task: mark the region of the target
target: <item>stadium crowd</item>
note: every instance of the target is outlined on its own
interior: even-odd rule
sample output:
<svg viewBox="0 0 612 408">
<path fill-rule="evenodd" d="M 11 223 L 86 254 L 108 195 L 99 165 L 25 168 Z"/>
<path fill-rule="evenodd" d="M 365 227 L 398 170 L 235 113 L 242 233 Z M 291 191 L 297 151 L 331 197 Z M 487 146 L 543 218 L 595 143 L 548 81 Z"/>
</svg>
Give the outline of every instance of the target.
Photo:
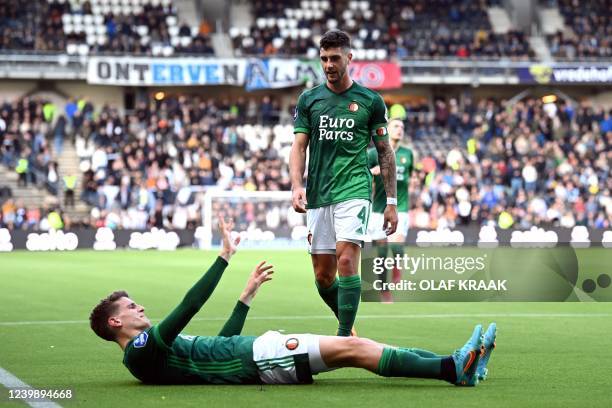
<svg viewBox="0 0 612 408">
<path fill-rule="evenodd" d="M 523 32 L 512 30 L 505 34 L 494 34 L 489 22 L 487 7 L 499 5 L 500 1 L 434 0 L 418 0 L 381 2 L 359 1 L 284 1 L 254 0 L 255 23 L 248 32 L 238 30 L 230 31 L 236 50 L 243 55 L 309 55 L 316 58 L 318 49 L 313 39 L 330 28 L 341 27 L 352 35 L 354 52 L 357 59 L 396 57 L 401 58 L 477 57 L 527 59 L 534 56 Z"/>
<path fill-rule="evenodd" d="M 239 54 L 260 55 L 280 54 L 303 55 L 315 48 L 311 37 L 327 30 L 329 21 L 339 23 L 355 36 L 357 49 L 383 50 L 385 57 L 389 55 L 421 57 L 455 56 L 466 57 L 473 55 L 497 57 L 502 56 L 524 57 L 529 55 L 527 43 L 520 32 L 512 32 L 502 36 L 493 35 L 484 7 L 499 3 L 493 0 L 477 2 L 462 0 L 447 0 L 380 3 L 365 1 L 313 2 L 256 0 L 253 4 L 254 16 L 258 22 L 249 32 L 233 35 L 234 45 Z M 180 53 L 214 54 L 209 34 L 211 29 L 204 19 L 197 31 L 178 21 L 172 1 L 126 4 L 106 4 L 107 10 L 95 2 L 76 2 L 51 0 L 22 3 L 15 0 L 7 0 L 0 3 L 0 50 L 67 51 L 71 54 L 81 53 L 123 53 L 152 55 L 168 55 Z M 303 9 L 301 3 L 309 5 Z"/>
<path fill-rule="evenodd" d="M 597 0 L 586 2 L 581 2 L 573 0 L 550 0 L 544 3 L 549 6 L 558 6 L 559 10 L 563 16 L 566 24 L 572 31 L 564 33 L 560 31 L 548 38 L 552 54 L 556 57 L 570 60 L 590 58 L 603 59 L 612 57 L 612 5 L 609 0 Z"/>
<path fill-rule="evenodd" d="M 3 0 L 0 4 L 0 51 L 13 50 L 61 51 L 66 47 L 65 37 L 62 28 L 61 16 L 64 6 L 57 3 L 53 4 L 39 1 L 32 1 L 24 2 L 16 0 Z"/>
<path fill-rule="evenodd" d="M 170 0 L 152 3 L 140 2 L 127 3 L 107 2 L 103 5 L 88 1 L 81 2 L 52 0 L 28 2 L 20 2 L 16 0 L 0 1 L 0 50 L 34 50 L 39 52 L 62 51 L 71 54 L 108 53 L 128 53 L 132 55 L 161 55 L 184 54 L 213 55 L 214 51 L 210 37 L 211 28 L 204 19 L 198 27 L 192 28 L 178 20 L 173 4 Z"/>
<path fill-rule="evenodd" d="M 534 54 L 523 31 L 511 30 L 504 34 L 494 34 L 487 13 L 487 8 L 502 5 L 501 0 L 395 0 L 384 2 L 365 0 L 313 1 L 291 0 L 252 0 L 253 24 L 249 29 L 231 28 L 229 32 L 236 56 L 250 55 L 317 56 L 316 37 L 330 28 L 341 27 L 353 36 L 356 59 L 415 58 L 506 58 L 516 60 L 533 59 Z M 191 27 L 178 20 L 173 0 L 162 0 L 154 2 L 116 2 L 47 0 L 28 2 L 5 0 L 0 3 L 0 51 L 21 50 L 44 52 L 64 52 L 83 55 L 105 53 L 164 56 L 185 54 L 214 55 L 211 37 L 212 27 L 204 18 L 199 27 Z M 612 17 L 609 0 L 598 0 L 585 3 L 572 0 L 542 0 L 540 5 L 558 7 L 569 30 L 551 35 L 548 39 L 552 55 L 561 59 L 608 58 L 612 55 Z"/>
<path fill-rule="evenodd" d="M 95 107 L 84 99 L 69 101 L 62 113 L 52 104 L 26 98 L 2 105 L 0 109 L 1 163 L 18 171 L 20 159 L 25 158 L 47 178 L 58 182 L 55 159 L 65 137 L 74 140 L 83 172 L 82 200 L 93 206 L 91 218 L 72 221 L 73 225 L 141 229 L 149 227 L 184 228 L 200 225 L 202 204 L 193 198 L 191 190 L 211 189 L 248 191 L 289 190 L 288 153 L 293 138 L 291 125 L 280 124 L 287 115 L 274 98 L 209 99 L 186 95 L 139 104 L 134 111 L 124 115 L 111 106 Z M 411 226 L 425 228 L 477 224 L 509 222 L 524 228 L 536 225 L 610 227 L 612 216 L 610 165 L 612 161 L 612 120 L 609 112 L 584 104 L 575 105 L 561 101 L 544 105 L 539 99 L 526 99 L 511 106 L 505 101 L 482 100 L 476 102 L 438 99 L 431 110 L 426 106 L 408 109 L 406 122 L 407 140 L 421 158 L 411 184 Z M 290 219 L 289 225 L 300 225 L 300 220 L 287 215 L 288 203 L 276 204 L 254 202 L 231 208 L 228 203 L 217 203 L 235 216 L 241 226 L 274 227 Z M 28 209 L 11 200 L 5 200 L 0 224 L 20 228 L 36 228 L 36 222 L 55 209 Z M 431 144 L 432 139 L 445 143 Z M 15 222 L 18 213 L 22 222 Z"/>
<path fill-rule="evenodd" d="M 407 123 L 407 130 L 415 146 L 432 137 L 447 138 L 453 135 L 461 139 L 465 150 L 451 147 L 447 150 L 434 152 L 433 160 L 425 159 L 416 173 L 411 188 L 412 205 L 411 226 L 427 228 L 448 227 L 471 223 L 515 224 L 522 229 L 535 225 L 552 225 L 566 227 L 584 225 L 595 228 L 609 228 L 612 224 L 612 208 L 610 166 L 612 162 L 612 113 L 585 103 L 574 106 L 563 101 L 545 104 L 539 99 L 528 99 L 511 106 L 505 101 L 482 100 L 474 103 L 467 101 L 461 108 L 455 99 L 447 101 L 439 100 L 432 114 L 416 113 Z"/>
</svg>

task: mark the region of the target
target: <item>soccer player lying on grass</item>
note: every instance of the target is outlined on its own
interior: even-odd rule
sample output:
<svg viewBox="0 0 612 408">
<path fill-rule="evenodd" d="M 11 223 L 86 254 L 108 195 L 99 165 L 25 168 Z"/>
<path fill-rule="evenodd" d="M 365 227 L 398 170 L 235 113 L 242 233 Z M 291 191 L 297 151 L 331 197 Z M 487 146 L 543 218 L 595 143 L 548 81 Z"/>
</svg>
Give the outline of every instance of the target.
<svg viewBox="0 0 612 408">
<path fill-rule="evenodd" d="M 91 327 L 96 334 L 105 340 L 117 342 L 124 352 L 123 363 L 135 377 L 145 383 L 162 384 L 250 384 L 254 383 L 281 384 L 311 383 L 314 374 L 342 367 L 363 368 L 385 377 L 407 377 L 441 379 L 456 385 L 476 385 L 479 373 L 483 373 L 493 344 L 495 329 L 489 334 L 488 348 L 486 335 L 484 354 L 481 353 L 483 345 L 482 327 L 478 325 L 465 345 L 451 355 L 441 356 L 425 350 L 391 347 L 365 338 L 326 336 L 307 334 L 284 335 L 271 330 L 258 337 L 241 335 L 250 304 L 261 285 L 271 279 L 273 267 L 262 262 L 255 267 L 230 317 L 217 336 L 187 336 L 180 333 L 212 294 L 237 246 L 239 239 L 234 241 L 230 238 L 233 222 L 226 223 L 220 218 L 220 230 L 223 240 L 223 247 L 219 256 L 200 280 L 191 288 L 178 306 L 158 324 L 152 326 L 144 311 L 144 307 L 136 303 L 123 291 L 114 292 L 95 307 L 90 316 Z"/>
</svg>

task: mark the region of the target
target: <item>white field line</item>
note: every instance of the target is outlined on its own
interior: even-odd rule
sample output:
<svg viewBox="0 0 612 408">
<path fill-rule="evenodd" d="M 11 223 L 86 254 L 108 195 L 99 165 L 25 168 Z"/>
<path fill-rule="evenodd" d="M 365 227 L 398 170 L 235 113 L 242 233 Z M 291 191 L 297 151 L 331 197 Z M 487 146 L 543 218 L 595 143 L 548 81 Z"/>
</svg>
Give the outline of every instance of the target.
<svg viewBox="0 0 612 408">
<path fill-rule="evenodd" d="M 456 314 L 442 313 L 440 314 L 394 314 L 372 315 L 358 315 L 356 319 L 440 319 L 463 318 L 573 318 L 596 317 L 607 318 L 612 316 L 610 313 L 487 313 L 465 314 Z M 89 320 L 42 320 L 40 321 L 14 321 L 0 322 L 0 327 L 42 325 L 58 325 L 81 324 L 88 324 Z M 331 315 L 314 315 L 268 316 L 254 316 L 246 317 L 249 321 L 254 320 L 268 321 L 281 320 L 322 320 L 333 319 Z M 203 317 L 190 319 L 192 321 L 226 321 L 228 317 Z M 154 321 L 159 321 L 162 319 L 150 319 Z"/>
<path fill-rule="evenodd" d="M 0 367 L 0 384 L 1 384 L 8 389 L 34 389 L 30 385 L 22 381 L 11 373 Z M 59 404 L 47 399 L 41 399 L 36 401 L 20 399 L 16 399 L 16 401 L 21 401 L 34 408 L 62 408 Z"/>
</svg>

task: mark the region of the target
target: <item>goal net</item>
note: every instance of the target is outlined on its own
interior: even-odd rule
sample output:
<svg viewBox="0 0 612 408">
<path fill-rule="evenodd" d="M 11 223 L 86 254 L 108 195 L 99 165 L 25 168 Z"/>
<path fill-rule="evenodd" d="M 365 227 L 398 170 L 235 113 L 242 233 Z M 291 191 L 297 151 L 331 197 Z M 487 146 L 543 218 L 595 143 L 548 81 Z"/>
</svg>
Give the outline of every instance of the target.
<svg viewBox="0 0 612 408">
<path fill-rule="evenodd" d="M 197 245 L 202 249 L 211 249 L 220 245 L 220 236 L 217 229 L 219 216 L 233 219 L 235 224 L 234 231 L 239 231 L 241 236 L 240 248 L 284 249 L 305 249 L 307 232 L 305 214 L 301 214 L 294 211 L 291 204 L 291 191 L 232 191 L 208 190 L 203 195 L 202 226 L 197 229 L 195 235 Z"/>
</svg>

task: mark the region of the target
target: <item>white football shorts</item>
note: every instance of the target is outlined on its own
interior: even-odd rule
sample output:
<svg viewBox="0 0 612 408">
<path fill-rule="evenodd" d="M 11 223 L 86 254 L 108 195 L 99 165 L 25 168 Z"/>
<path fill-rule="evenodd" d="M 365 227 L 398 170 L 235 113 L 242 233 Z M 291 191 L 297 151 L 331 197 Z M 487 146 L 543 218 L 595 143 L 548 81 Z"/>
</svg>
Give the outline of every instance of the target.
<svg viewBox="0 0 612 408">
<path fill-rule="evenodd" d="M 307 210 L 307 221 L 308 233 L 309 253 L 314 254 L 336 254 L 336 243 L 341 241 L 350 242 L 363 247 L 364 242 L 369 242 L 369 238 L 367 234 L 367 228 L 371 205 L 368 199 L 353 199 L 326 206 Z"/>
<path fill-rule="evenodd" d="M 260 378 L 264 384 L 296 384 L 312 382 L 312 375 L 331 370 L 323 362 L 319 347 L 319 335 L 307 334 L 283 334 L 277 331 L 268 331 L 256 339 L 253 345 L 253 359 L 258 368 Z"/>
<path fill-rule="evenodd" d="M 400 238 L 400 236 L 407 237 L 409 228 L 409 220 L 407 212 L 398 212 L 398 225 L 395 233 L 387 237 L 383 229 L 384 215 L 381 213 L 372 212 L 368 226 L 368 234 L 371 240 L 384 240 L 389 239 L 392 243 L 394 239 Z"/>
</svg>

